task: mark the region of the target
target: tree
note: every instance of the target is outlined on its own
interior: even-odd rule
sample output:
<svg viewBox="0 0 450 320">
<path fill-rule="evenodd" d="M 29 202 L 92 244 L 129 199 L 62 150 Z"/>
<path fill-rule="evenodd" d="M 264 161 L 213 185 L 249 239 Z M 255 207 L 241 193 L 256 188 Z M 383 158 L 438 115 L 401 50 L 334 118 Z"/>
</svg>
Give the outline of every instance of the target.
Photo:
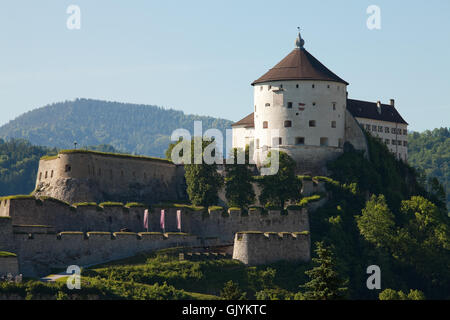
<svg viewBox="0 0 450 320">
<path fill-rule="evenodd" d="M 356 217 L 356 221 L 361 234 L 365 239 L 378 247 L 387 247 L 392 240 L 395 225 L 394 216 L 389 209 L 384 196 L 382 195 L 377 196 L 373 194 L 371 198 L 366 204 L 366 206 L 362 211 L 362 215 Z"/>
<path fill-rule="evenodd" d="M 295 173 L 296 163 L 290 156 L 283 152 L 279 152 L 279 170 L 273 175 L 264 176 L 258 181 L 262 189 L 260 197 L 260 202 L 265 204 L 277 206 L 284 209 L 285 202 L 289 200 L 296 201 L 300 199 L 301 195 L 301 181 Z M 269 152 L 269 158 L 271 155 Z"/>
<path fill-rule="evenodd" d="M 379 295 L 379 300 L 426 300 L 425 296 L 423 292 L 418 290 L 412 290 L 407 294 L 402 291 L 396 291 L 392 289 L 384 289 Z"/>
<path fill-rule="evenodd" d="M 220 297 L 225 300 L 245 300 L 246 298 L 246 293 L 245 293 L 240 290 L 238 285 L 236 284 L 231 280 L 226 283 L 225 284 L 223 289 L 220 293 Z"/>
<path fill-rule="evenodd" d="M 216 164 L 206 164 L 203 160 L 201 164 L 194 164 L 194 143 L 195 139 L 201 140 L 202 146 L 202 157 L 205 150 L 214 141 L 206 141 L 199 138 L 194 138 L 191 142 L 191 164 L 187 164 L 184 166 L 185 170 L 185 175 L 187 187 L 187 192 L 190 200 L 194 205 L 207 207 L 216 204 L 218 201 L 218 193 L 223 184 L 223 177 L 218 173 Z"/>
<path fill-rule="evenodd" d="M 247 159 L 249 159 L 249 150 L 247 146 L 245 152 L 240 149 L 233 149 L 234 164 L 226 164 L 225 171 L 226 172 L 225 185 L 226 197 L 230 206 L 236 206 L 242 208 L 246 208 L 255 201 L 255 194 L 252 183 L 253 179 L 253 174 L 248 164 Z M 243 164 L 236 163 L 236 160 L 242 156 L 243 152 L 247 163 Z"/>
<path fill-rule="evenodd" d="M 309 276 L 311 280 L 303 286 L 306 290 L 301 297 L 307 300 L 335 300 L 344 299 L 348 290 L 345 286 L 348 281 L 341 280 L 337 272 L 333 254 L 330 247 L 326 247 L 323 242 L 317 242 L 315 250 L 317 257 L 312 259 L 316 266 L 312 269 L 304 273 Z"/>
</svg>

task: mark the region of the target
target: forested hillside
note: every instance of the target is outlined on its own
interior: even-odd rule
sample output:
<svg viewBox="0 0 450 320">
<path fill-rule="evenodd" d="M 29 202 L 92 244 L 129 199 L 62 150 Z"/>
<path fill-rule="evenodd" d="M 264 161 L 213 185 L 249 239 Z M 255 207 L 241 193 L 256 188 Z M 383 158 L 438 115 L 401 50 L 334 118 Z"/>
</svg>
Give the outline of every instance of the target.
<svg viewBox="0 0 450 320">
<path fill-rule="evenodd" d="M 450 132 L 449 128 L 441 128 L 430 131 L 428 130 L 422 133 L 414 132 L 409 135 L 409 146 L 408 150 L 409 154 L 409 163 L 416 168 L 424 170 L 424 172 L 427 176 L 436 177 L 446 189 L 447 197 L 447 207 L 450 208 Z"/>
<path fill-rule="evenodd" d="M 22 140 L 13 140 L 6 142 L 0 138 L 0 196 L 16 194 L 26 194 L 31 192 L 34 188 L 36 180 L 36 176 L 39 160 L 43 156 L 49 154 L 56 154 L 56 149 L 31 145 L 29 142 Z"/>
<path fill-rule="evenodd" d="M 193 125 L 196 120 L 202 121 L 203 130 L 214 128 L 220 129 L 224 134 L 226 128 L 230 128 L 232 121 L 210 117 L 184 114 L 183 112 L 149 105 L 140 105 L 84 99 L 57 103 L 33 110 L 22 115 L 6 124 L 0 128 L 0 138 L 18 138 L 25 139 L 36 145 L 42 145 L 64 149 L 72 148 L 75 140 L 81 148 L 85 146 L 107 144 L 125 152 L 151 156 L 164 157 L 164 153 L 170 141 L 170 136 L 175 129 L 183 128 L 193 132 Z"/>
<path fill-rule="evenodd" d="M 25 140 L 13 139 L 6 141 L 0 138 L 0 196 L 19 194 L 30 194 L 34 189 L 36 180 L 36 176 L 40 158 L 45 155 L 53 155 L 57 153 L 57 149 L 47 147 L 35 146 Z M 119 152 L 110 145 L 100 145 L 98 146 L 88 146 L 87 149 L 105 152 Z"/>
</svg>

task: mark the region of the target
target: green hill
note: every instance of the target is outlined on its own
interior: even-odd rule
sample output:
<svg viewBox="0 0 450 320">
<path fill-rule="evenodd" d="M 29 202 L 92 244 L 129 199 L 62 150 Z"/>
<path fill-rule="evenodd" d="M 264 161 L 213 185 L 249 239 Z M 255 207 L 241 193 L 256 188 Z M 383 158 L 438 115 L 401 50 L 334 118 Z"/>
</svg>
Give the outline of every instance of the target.
<svg viewBox="0 0 450 320">
<path fill-rule="evenodd" d="M 7 141 L 0 139 L 0 196 L 19 194 L 27 194 L 33 191 L 35 186 L 36 176 L 40 158 L 45 155 L 53 155 L 57 154 L 57 148 L 52 148 L 32 145 L 30 142 L 19 139 L 11 139 Z M 116 149 L 108 145 L 100 145 L 98 146 L 88 146 L 87 149 L 91 150 L 118 153 Z"/>
<path fill-rule="evenodd" d="M 141 105 L 113 102 L 85 99 L 76 99 L 78 100 L 52 104 L 28 112 L 0 127 L 0 138 L 16 138 L 25 139 L 36 145 L 42 145 L 64 149 L 72 148 L 75 140 L 81 149 L 86 146 L 108 144 L 121 151 L 136 154 L 162 157 L 170 142 L 170 136 L 175 129 L 183 128 L 193 132 L 193 124 L 195 120 L 202 121 L 203 131 L 214 127 L 225 133 L 225 129 L 230 127 L 232 121 L 205 116 L 187 115 L 180 111 L 148 105 Z"/>
<path fill-rule="evenodd" d="M 427 176 L 436 177 L 446 189 L 447 195 L 447 206 L 450 210 L 450 132 L 449 128 L 438 128 L 440 129 L 428 130 L 422 133 L 414 132 L 409 135 L 409 145 L 408 149 L 409 155 L 409 163 L 413 166 L 424 171 Z"/>
</svg>

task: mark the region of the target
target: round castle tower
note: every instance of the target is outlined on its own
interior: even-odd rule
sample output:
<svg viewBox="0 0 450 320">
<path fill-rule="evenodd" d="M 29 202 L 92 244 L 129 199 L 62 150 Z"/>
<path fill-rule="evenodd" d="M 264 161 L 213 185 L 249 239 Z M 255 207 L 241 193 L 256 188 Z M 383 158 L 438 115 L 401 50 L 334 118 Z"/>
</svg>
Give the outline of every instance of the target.
<svg viewBox="0 0 450 320">
<path fill-rule="evenodd" d="M 273 148 L 288 153 L 297 163 L 298 172 L 306 173 L 324 173 L 326 162 L 342 154 L 345 135 L 345 120 L 348 83 L 336 75 L 310 54 L 304 47 L 305 42 L 299 31 L 294 50 L 280 62 L 261 77 L 253 82 L 254 90 L 254 159 L 257 164 L 261 164 L 264 158 L 263 153 Z"/>
</svg>

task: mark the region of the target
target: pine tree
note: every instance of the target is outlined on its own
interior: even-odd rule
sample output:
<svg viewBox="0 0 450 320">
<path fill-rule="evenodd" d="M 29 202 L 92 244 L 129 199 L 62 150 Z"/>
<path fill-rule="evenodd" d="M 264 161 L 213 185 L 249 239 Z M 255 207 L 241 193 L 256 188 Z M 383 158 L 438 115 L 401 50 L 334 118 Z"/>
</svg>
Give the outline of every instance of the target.
<svg viewBox="0 0 450 320">
<path fill-rule="evenodd" d="M 315 251 L 317 255 L 317 258 L 313 258 L 312 261 L 318 265 L 311 270 L 304 272 L 309 276 L 311 280 L 303 286 L 306 290 L 303 295 L 306 300 L 337 300 L 346 298 L 347 287 L 345 287 L 346 281 L 341 280 L 337 272 L 333 254 L 330 247 L 326 247 L 323 242 L 317 242 Z"/>
</svg>

